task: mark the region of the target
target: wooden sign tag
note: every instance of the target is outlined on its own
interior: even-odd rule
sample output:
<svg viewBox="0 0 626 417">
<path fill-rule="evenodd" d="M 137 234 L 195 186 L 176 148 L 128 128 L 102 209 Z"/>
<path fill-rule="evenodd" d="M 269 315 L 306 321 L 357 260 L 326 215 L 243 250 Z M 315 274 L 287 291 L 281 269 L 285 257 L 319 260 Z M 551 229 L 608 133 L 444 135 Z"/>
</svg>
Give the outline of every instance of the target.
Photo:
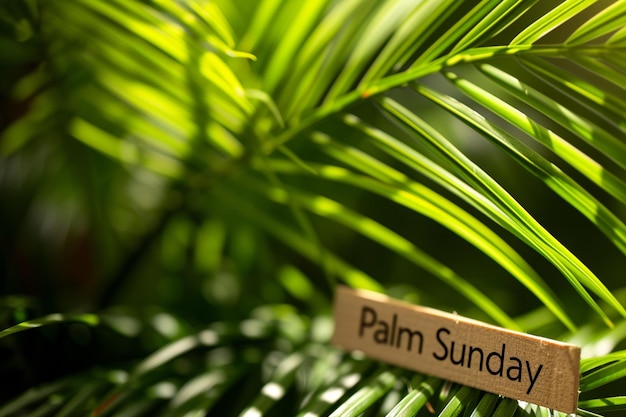
<svg viewBox="0 0 626 417">
<path fill-rule="evenodd" d="M 335 295 L 334 311 L 335 325 L 332 343 L 346 350 L 359 350 L 372 358 L 507 397 L 547 407 L 567 413 L 574 413 L 577 408 L 580 361 L 580 348 L 573 345 L 509 330 L 452 314 L 395 300 L 378 293 L 339 287 Z"/>
</svg>

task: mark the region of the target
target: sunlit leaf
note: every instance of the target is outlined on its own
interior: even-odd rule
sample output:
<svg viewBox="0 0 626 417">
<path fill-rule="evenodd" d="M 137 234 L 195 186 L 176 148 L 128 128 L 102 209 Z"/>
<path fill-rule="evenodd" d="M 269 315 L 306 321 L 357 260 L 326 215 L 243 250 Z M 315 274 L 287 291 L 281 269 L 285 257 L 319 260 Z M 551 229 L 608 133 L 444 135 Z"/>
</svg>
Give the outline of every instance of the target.
<svg viewBox="0 0 626 417">
<path fill-rule="evenodd" d="M 0 332 L 0 338 L 3 338 L 13 334 L 25 331 L 31 329 L 69 323 L 81 323 L 90 326 L 96 326 L 100 324 L 100 319 L 98 315 L 92 314 L 52 314 L 47 316 L 27 321 L 5 329 Z"/>
<path fill-rule="evenodd" d="M 580 27 L 567 39 L 566 43 L 572 45 L 576 45 L 588 42 L 596 39 L 602 36 L 626 25 L 626 2 L 620 0 L 602 10 Z"/>
<path fill-rule="evenodd" d="M 583 409 L 588 408 L 595 410 L 604 411 L 613 411 L 626 410 L 626 396 L 615 396 L 617 397 L 597 398 L 599 399 L 587 400 L 579 401 L 578 406 Z"/>
<path fill-rule="evenodd" d="M 360 387 L 357 391 L 344 401 L 328 417 L 351 416 L 358 416 L 390 390 L 402 373 L 402 371 L 396 370 L 386 370 L 378 372 Z"/>
<path fill-rule="evenodd" d="M 510 45 L 525 44 L 530 44 L 535 42 L 550 32 L 556 29 L 561 25 L 565 24 L 567 21 L 583 11 L 595 2 L 592 0 L 576 0 L 564 2 L 551 10 L 543 16 L 532 23 L 521 32 L 511 41 Z"/>
<path fill-rule="evenodd" d="M 459 313 L 582 345 L 580 416 L 626 409 L 620 386 L 626 376 L 624 351 L 618 351 L 626 337 L 624 295 L 618 287 L 626 240 L 624 209 L 626 202 L 626 100 L 626 2 L 506 0 L 454 1 L 263 0 L 107 1 L 4 0 L 0 3 L 1 95 L 0 148 L 1 250 L 5 291 L 35 293 L 36 303 L 0 310 L 0 321 L 13 325 L 17 320 L 61 311 L 2 330 L 2 361 L 12 398 L 0 407 L 0 416 L 189 417 L 206 415 L 391 416 L 431 415 L 477 417 L 562 416 L 566 414 L 392 367 L 329 347 L 332 293 L 337 281 L 436 307 L 453 299 L 428 280 L 435 277 L 460 295 Z M 24 330 L 66 325 L 76 339 L 71 351 L 51 332 L 41 329 L 41 346 L 22 345 L 32 334 L 10 336 Z M 432 247 L 433 235 L 405 227 L 432 223 L 442 234 L 440 247 Z M 564 222 L 581 220 L 594 237 L 568 235 Z M 482 273 L 484 264 L 500 270 L 503 279 Z M 470 250 L 457 258 L 450 241 Z M 423 271 L 426 278 L 414 279 L 413 270 Z M 79 336 L 90 325 L 88 343 Z M 79 313 L 104 308 L 98 315 Z"/>
</svg>

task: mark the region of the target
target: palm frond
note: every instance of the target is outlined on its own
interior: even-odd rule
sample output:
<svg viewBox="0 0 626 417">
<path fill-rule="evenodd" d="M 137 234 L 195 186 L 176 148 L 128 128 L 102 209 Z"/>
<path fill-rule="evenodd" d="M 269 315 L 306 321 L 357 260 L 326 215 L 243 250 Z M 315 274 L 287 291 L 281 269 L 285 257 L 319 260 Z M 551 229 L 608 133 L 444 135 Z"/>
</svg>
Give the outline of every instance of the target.
<svg viewBox="0 0 626 417">
<path fill-rule="evenodd" d="M 121 197 L 94 202 L 85 222 L 104 232 L 99 245 L 112 248 L 102 285 L 101 306 L 106 307 L 142 276 L 137 267 L 149 264 L 149 254 L 159 253 L 146 275 L 158 276 L 163 288 L 175 281 L 184 297 L 203 300 L 213 324 L 207 328 L 153 316 L 157 345 L 116 367 L 92 368 L 24 392 L 0 408 L 0 415 L 204 415 L 211 412 L 245 416 L 280 415 L 439 415 L 559 415 L 553 411 L 436 380 L 338 352 L 327 345 L 329 297 L 336 281 L 397 295 L 516 329 L 531 329 L 548 337 L 575 341 L 583 346 L 580 415 L 624 409 L 624 396 L 600 392 L 626 376 L 624 295 L 618 291 L 626 247 L 626 144 L 626 42 L 626 2 L 489 0 L 472 3 L 449 1 L 258 1 L 251 12 L 246 1 L 6 1 L 0 7 L 3 25 L 37 52 L 12 90 L 10 100 L 25 107 L 0 133 L 0 185 L 19 175 L 22 163 L 37 154 L 64 162 L 42 169 L 42 179 L 62 173 L 68 188 L 83 179 L 81 199 L 87 202 L 92 179 L 110 182 L 111 196 L 124 187 L 136 192 L 131 203 L 120 204 Z M 2 343 L 75 323 L 137 342 L 146 329 L 134 331 L 133 318 L 107 315 L 103 313 L 54 315 L 18 323 L 1 332 Z M 567 227 L 584 227 L 613 258 L 607 267 L 542 209 L 531 192 L 567 215 Z M 83 159 L 104 156 L 109 164 L 93 168 L 87 180 L 70 171 Z M 43 187 L 35 187 L 24 217 L 48 198 Z M 137 191 L 149 183 L 152 191 Z"/>
</svg>

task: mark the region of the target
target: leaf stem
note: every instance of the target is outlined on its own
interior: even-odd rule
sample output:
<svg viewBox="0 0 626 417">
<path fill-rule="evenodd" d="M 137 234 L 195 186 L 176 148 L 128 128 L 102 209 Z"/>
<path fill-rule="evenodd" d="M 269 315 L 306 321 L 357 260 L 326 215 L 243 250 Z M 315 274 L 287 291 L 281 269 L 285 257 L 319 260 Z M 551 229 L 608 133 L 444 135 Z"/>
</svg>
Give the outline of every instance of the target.
<svg viewBox="0 0 626 417">
<path fill-rule="evenodd" d="M 472 48 L 459 53 L 448 54 L 436 59 L 374 81 L 368 85 L 357 88 L 320 107 L 315 111 L 296 125 L 288 128 L 273 139 L 264 144 L 262 149 L 265 154 L 270 154 L 278 147 L 284 144 L 305 131 L 318 122 L 329 116 L 340 112 L 362 100 L 417 80 L 423 77 L 457 65 L 485 61 L 497 56 L 508 56 L 533 55 L 555 57 L 562 57 L 575 51 L 589 56 L 593 56 L 611 53 L 617 50 L 626 50 L 626 47 L 613 45 L 586 45 L 582 46 L 521 44 L 522 45 L 506 45 Z"/>
</svg>

